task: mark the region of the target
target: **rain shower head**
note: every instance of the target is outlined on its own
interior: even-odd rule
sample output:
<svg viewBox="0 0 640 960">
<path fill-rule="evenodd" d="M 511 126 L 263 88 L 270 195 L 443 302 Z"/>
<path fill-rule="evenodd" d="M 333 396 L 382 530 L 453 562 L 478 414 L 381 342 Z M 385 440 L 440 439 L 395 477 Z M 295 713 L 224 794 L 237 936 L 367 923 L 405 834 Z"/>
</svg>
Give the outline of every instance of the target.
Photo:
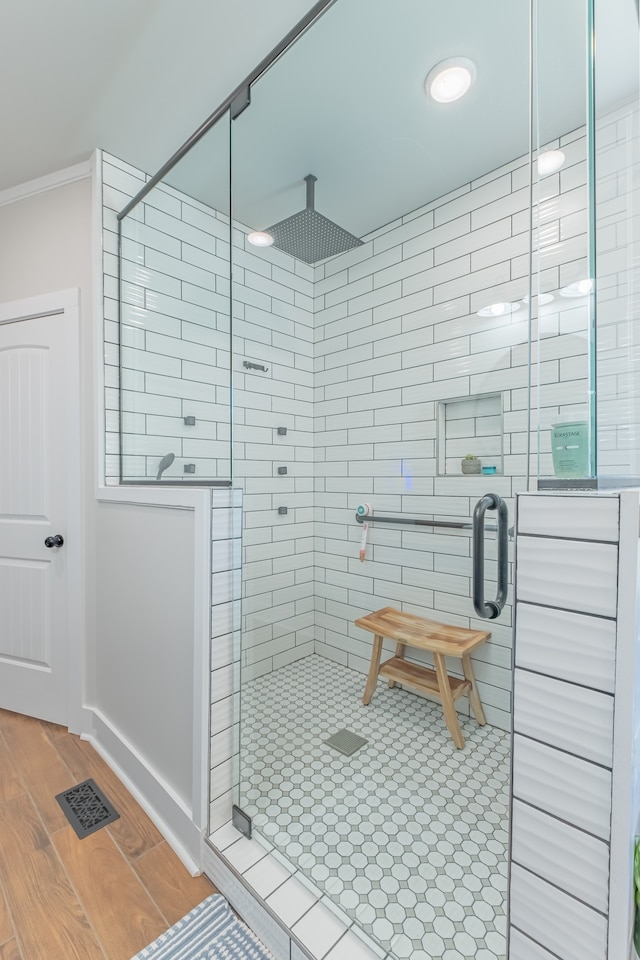
<svg viewBox="0 0 640 960">
<path fill-rule="evenodd" d="M 274 246 L 298 259 L 311 264 L 361 245 L 362 241 L 316 211 L 314 207 L 314 185 L 317 179 L 312 173 L 303 178 L 307 183 L 306 208 L 268 228 L 268 233 L 273 237 Z"/>
<path fill-rule="evenodd" d="M 159 464 L 157 473 L 156 480 L 160 480 L 164 471 L 172 464 L 175 458 L 175 454 L 171 452 L 162 457 Z"/>
</svg>

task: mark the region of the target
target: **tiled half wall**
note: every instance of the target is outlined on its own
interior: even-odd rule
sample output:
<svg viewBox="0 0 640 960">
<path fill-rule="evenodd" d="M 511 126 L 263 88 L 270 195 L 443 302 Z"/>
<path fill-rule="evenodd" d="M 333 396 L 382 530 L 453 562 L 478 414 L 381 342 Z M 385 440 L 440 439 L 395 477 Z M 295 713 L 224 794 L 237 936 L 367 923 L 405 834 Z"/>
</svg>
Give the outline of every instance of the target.
<svg viewBox="0 0 640 960">
<path fill-rule="evenodd" d="M 512 811 L 509 960 L 591 960 L 629 956 L 632 909 L 632 852 L 638 817 L 637 764 L 632 745 L 637 728 L 637 710 L 632 706 L 637 694 L 637 604 L 638 492 L 630 491 L 621 495 L 585 496 L 522 495 L 518 498 Z"/>
</svg>

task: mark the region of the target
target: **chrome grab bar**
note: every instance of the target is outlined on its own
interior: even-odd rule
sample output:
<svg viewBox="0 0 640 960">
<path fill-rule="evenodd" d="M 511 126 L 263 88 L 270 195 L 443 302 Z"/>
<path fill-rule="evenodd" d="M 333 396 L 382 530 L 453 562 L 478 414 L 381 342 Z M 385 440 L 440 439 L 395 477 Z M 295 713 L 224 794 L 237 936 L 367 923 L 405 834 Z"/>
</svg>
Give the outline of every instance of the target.
<svg viewBox="0 0 640 960">
<path fill-rule="evenodd" d="M 472 540 L 473 548 L 473 605 L 477 616 L 486 619 L 496 619 L 503 610 L 507 598 L 508 586 L 508 509 L 504 499 L 490 492 L 479 500 L 474 510 Z M 496 599 L 492 601 L 484 601 L 484 522 L 487 509 L 497 509 L 498 569 L 498 583 Z"/>
<path fill-rule="evenodd" d="M 362 525 L 364 523 L 373 524 L 377 523 L 404 524 L 436 528 L 468 529 L 472 529 L 472 524 L 468 520 L 454 521 L 444 521 L 440 520 L 411 517 L 397 517 L 379 516 L 374 513 L 364 516 L 357 514 L 355 516 L 356 522 Z"/>
<path fill-rule="evenodd" d="M 361 525 L 365 523 L 372 524 L 378 523 L 405 524 L 429 527 L 450 528 L 455 529 L 472 530 L 473 526 L 472 522 L 466 520 L 462 521 L 443 521 L 420 518 L 404 517 L 395 517 L 379 516 L 372 513 L 365 516 L 357 514 L 355 516 L 357 523 Z M 514 534 L 514 527 L 510 527 L 508 531 L 509 539 L 513 540 Z M 484 528 L 491 532 L 497 531 L 497 525 Z"/>
</svg>

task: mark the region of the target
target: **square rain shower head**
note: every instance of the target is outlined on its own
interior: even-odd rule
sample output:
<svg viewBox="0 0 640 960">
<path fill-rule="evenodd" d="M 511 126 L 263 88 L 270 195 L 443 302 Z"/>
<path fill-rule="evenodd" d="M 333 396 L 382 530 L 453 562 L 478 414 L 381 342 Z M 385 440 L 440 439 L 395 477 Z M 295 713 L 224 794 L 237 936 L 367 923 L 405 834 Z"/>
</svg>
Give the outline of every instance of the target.
<svg viewBox="0 0 640 960">
<path fill-rule="evenodd" d="M 273 237 L 275 247 L 309 264 L 315 263 L 361 245 L 362 241 L 314 209 L 314 185 L 317 178 L 310 173 L 304 178 L 307 184 L 307 204 L 306 208 L 268 228 L 267 232 Z"/>
</svg>

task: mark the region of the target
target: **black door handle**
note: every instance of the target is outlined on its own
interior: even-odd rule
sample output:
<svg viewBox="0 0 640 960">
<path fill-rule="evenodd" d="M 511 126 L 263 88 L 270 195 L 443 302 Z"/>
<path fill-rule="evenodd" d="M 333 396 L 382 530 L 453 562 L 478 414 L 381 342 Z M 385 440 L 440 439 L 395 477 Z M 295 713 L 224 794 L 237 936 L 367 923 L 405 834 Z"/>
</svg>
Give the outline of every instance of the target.
<svg viewBox="0 0 640 960">
<path fill-rule="evenodd" d="M 59 547 L 64 544 L 64 539 L 62 535 L 58 534 L 53 536 L 48 536 L 44 541 L 44 545 L 48 548 Z"/>
<path fill-rule="evenodd" d="M 478 616 L 485 619 L 495 619 L 500 615 L 506 602 L 508 591 L 508 509 L 504 499 L 490 492 L 478 501 L 474 510 L 472 539 L 473 549 L 473 572 L 472 583 L 473 593 L 472 598 L 475 611 Z M 497 532 L 498 546 L 498 591 L 494 601 L 484 601 L 484 517 L 487 509 L 496 509 L 498 514 Z"/>
</svg>

